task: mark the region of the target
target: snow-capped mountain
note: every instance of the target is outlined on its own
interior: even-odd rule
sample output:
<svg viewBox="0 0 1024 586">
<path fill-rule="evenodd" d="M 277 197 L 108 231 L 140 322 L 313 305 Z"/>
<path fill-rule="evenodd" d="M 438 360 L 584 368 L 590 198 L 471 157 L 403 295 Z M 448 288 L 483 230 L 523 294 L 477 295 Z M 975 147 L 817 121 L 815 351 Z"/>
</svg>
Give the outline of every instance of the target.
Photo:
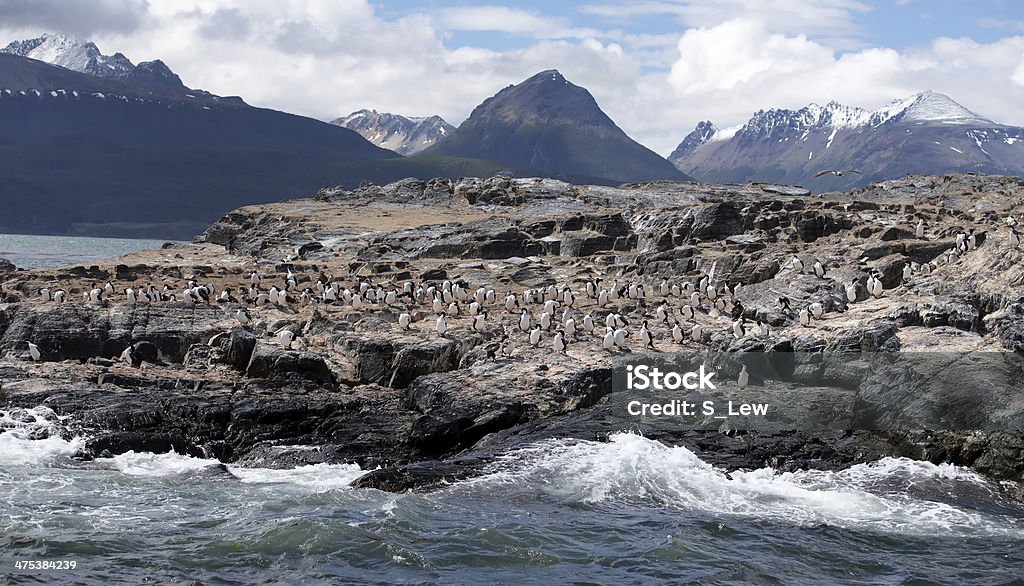
<svg viewBox="0 0 1024 586">
<path fill-rule="evenodd" d="M 125 56 L 119 52 L 112 55 L 104 55 L 93 42 L 68 35 L 56 34 L 45 34 L 40 37 L 32 39 L 12 42 L 4 48 L 0 52 L 29 58 L 100 78 L 121 81 L 151 88 L 177 90 L 187 89 L 180 80 L 162 61 L 158 60 L 140 63 L 136 66 Z"/>
<path fill-rule="evenodd" d="M 456 129 L 439 116 L 421 117 L 409 117 L 388 113 L 380 113 L 375 110 L 364 109 L 352 113 L 347 116 L 335 119 L 331 123 L 355 131 L 374 144 L 406 156 L 414 154 L 434 144 Z"/>
<path fill-rule="evenodd" d="M 774 181 L 804 185 L 817 191 L 846 189 L 877 180 L 900 177 L 908 173 L 942 174 L 956 170 L 1024 175 L 1024 129 L 1002 125 L 978 115 L 942 93 L 925 91 L 871 110 L 830 102 L 824 106 L 812 104 L 797 110 L 780 109 L 760 110 L 742 126 L 721 130 L 709 121 L 702 121 L 668 158 L 680 169 L 701 179 L 719 181 Z M 862 173 L 814 177 L 823 169 L 856 169 Z"/>
</svg>

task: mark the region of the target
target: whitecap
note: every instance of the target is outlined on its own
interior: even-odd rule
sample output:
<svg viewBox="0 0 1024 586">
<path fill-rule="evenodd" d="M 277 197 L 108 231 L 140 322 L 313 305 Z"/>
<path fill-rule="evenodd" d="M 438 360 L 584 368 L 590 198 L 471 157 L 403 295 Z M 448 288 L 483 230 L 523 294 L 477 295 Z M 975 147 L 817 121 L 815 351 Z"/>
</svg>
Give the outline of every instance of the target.
<svg viewBox="0 0 1024 586">
<path fill-rule="evenodd" d="M 136 476 L 159 476 L 178 475 L 212 466 L 220 465 L 219 461 L 212 459 L 205 459 L 179 454 L 173 452 L 158 454 L 147 452 L 138 452 L 130 451 L 113 457 L 111 461 L 116 469 L 127 475 Z"/>
<path fill-rule="evenodd" d="M 245 483 L 258 484 L 289 484 L 309 489 L 315 492 L 322 492 L 346 488 L 355 480 L 365 473 L 358 464 L 334 464 L 321 463 L 302 466 L 291 469 L 247 468 L 230 466 L 228 471 Z"/>
<path fill-rule="evenodd" d="M 1019 520 L 963 509 L 947 502 L 926 499 L 906 491 L 906 485 L 929 479 L 951 490 L 956 482 L 983 484 L 985 478 L 967 469 L 893 457 L 836 472 L 808 471 L 782 473 L 770 468 L 726 473 L 712 466 L 684 447 L 671 447 L 629 432 L 612 435 L 607 443 L 573 440 L 551 440 L 509 453 L 493 473 L 461 484 L 478 488 L 490 483 L 515 484 L 528 491 L 541 491 L 568 502 L 654 506 L 738 517 L 763 519 L 805 526 L 832 526 L 890 533 L 923 534 L 972 534 L 1024 536 Z M 883 481 L 896 478 L 895 486 L 885 487 Z"/>
</svg>

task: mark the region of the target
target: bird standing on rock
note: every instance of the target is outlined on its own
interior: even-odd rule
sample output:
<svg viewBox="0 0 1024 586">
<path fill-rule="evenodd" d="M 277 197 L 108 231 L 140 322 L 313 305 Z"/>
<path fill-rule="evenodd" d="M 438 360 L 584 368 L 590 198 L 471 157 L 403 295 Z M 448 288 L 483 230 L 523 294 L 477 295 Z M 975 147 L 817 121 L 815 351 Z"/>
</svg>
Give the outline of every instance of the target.
<svg viewBox="0 0 1024 586">
<path fill-rule="evenodd" d="M 648 327 L 646 319 L 642 324 L 640 331 L 640 336 L 642 347 L 647 348 L 654 350 L 656 349 L 653 344 L 653 337 Z"/>
<path fill-rule="evenodd" d="M 36 362 L 40 361 L 41 357 L 41 352 L 38 346 L 31 342 L 27 342 L 27 344 L 30 356 L 33 361 Z"/>
<path fill-rule="evenodd" d="M 701 324 L 695 324 L 691 330 L 690 334 L 692 341 L 699 343 L 702 342 L 703 336 L 703 332 Z"/>
<path fill-rule="evenodd" d="M 606 332 L 603 338 L 603 342 L 602 342 L 604 349 L 608 350 L 612 350 L 615 345 L 615 337 L 613 328 L 607 326 Z"/>
<path fill-rule="evenodd" d="M 854 279 L 845 289 L 846 296 L 848 303 L 852 304 L 857 301 L 857 279 Z"/>
<path fill-rule="evenodd" d="M 519 328 L 523 331 L 526 332 L 530 331 L 532 319 L 528 310 L 524 308 L 521 313 L 519 324 Z"/>
<path fill-rule="evenodd" d="M 534 347 L 538 347 L 541 340 L 541 324 L 536 324 L 530 333 L 529 340 L 530 344 Z"/>
<path fill-rule="evenodd" d="M 236 311 L 235 316 L 238 322 L 243 326 L 249 326 L 252 321 L 251 317 L 246 309 L 241 307 Z"/>
<path fill-rule="evenodd" d="M 560 329 L 556 334 L 554 338 L 553 345 L 554 351 L 558 353 L 564 353 L 566 349 L 566 343 L 564 337 L 564 333 Z"/>
<path fill-rule="evenodd" d="M 295 333 L 288 329 L 282 329 L 277 335 L 277 340 L 280 346 L 285 348 L 289 348 L 291 344 L 295 337 Z"/>
</svg>

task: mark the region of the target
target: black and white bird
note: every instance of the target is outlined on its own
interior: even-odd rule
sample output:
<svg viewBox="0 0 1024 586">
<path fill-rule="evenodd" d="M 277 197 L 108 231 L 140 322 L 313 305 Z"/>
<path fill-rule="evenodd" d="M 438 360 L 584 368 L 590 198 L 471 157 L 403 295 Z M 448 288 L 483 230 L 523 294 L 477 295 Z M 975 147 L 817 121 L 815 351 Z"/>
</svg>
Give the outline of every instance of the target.
<svg viewBox="0 0 1024 586">
<path fill-rule="evenodd" d="M 732 328 L 733 334 L 736 339 L 742 339 L 746 335 L 745 322 L 745 318 L 741 317 L 733 323 Z"/>
<path fill-rule="evenodd" d="M 484 331 L 484 326 L 486 315 L 486 311 L 484 311 L 475 316 L 474 317 L 471 324 L 471 329 L 476 332 L 480 332 Z"/>
<path fill-rule="evenodd" d="M 290 330 L 286 328 L 279 331 L 276 336 L 279 345 L 285 348 L 289 348 L 292 342 L 295 338 L 295 334 Z"/>
<path fill-rule="evenodd" d="M 588 333 L 593 333 L 594 329 L 594 321 L 591 315 L 589 314 L 584 316 L 582 325 L 584 330 Z"/>
<path fill-rule="evenodd" d="M 398 323 L 401 329 L 406 330 L 410 328 L 412 320 L 410 313 L 401 313 L 398 319 Z"/>
<path fill-rule="evenodd" d="M 606 332 L 603 338 L 602 343 L 604 349 L 608 350 L 612 350 L 615 345 L 615 334 L 613 328 L 607 326 Z"/>
<path fill-rule="evenodd" d="M 642 324 L 640 331 L 640 338 L 642 347 L 647 348 L 654 350 L 656 349 L 653 343 L 653 338 L 652 334 L 649 329 L 646 319 Z"/>
<path fill-rule="evenodd" d="M 780 310 L 785 311 L 790 311 L 791 307 L 788 297 L 782 296 L 777 299 L 777 306 Z"/>
<path fill-rule="evenodd" d="M 737 385 L 740 390 L 744 390 L 747 386 L 749 382 L 749 376 L 745 363 L 741 368 L 737 381 Z"/>
<path fill-rule="evenodd" d="M 521 314 L 519 322 L 519 327 L 522 331 L 526 332 L 530 331 L 532 323 L 532 318 L 530 314 L 528 309 L 523 308 Z"/>
<path fill-rule="evenodd" d="M 819 302 L 814 302 L 808 308 L 812 315 L 815 319 L 819 319 L 823 316 L 824 310 L 823 305 Z"/>
<path fill-rule="evenodd" d="M 252 319 L 247 309 L 243 307 L 241 307 L 236 311 L 235 316 L 238 322 L 243 326 L 248 326 L 252 323 Z"/>
<path fill-rule="evenodd" d="M 555 352 L 560 353 L 564 353 L 566 349 L 567 345 L 564 336 L 565 335 L 563 331 L 559 330 L 556 334 L 553 341 L 553 348 Z"/>
<path fill-rule="evenodd" d="M 819 177 L 830 174 L 836 176 L 842 176 L 847 173 L 863 174 L 859 170 L 853 169 L 827 169 L 817 172 L 813 177 Z"/>
<path fill-rule="evenodd" d="M 541 325 L 537 323 L 530 332 L 529 339 L 530 345 L 534 347 L 538 347 L 541 340 Z"/>
<path fill-rule="evenodd" d="M 40 361 L 41 357 L 41 351 L 37 345 L 29 341 L 27 344 L 30 356 L 33 361 L 36 362 Z"/>
</svg>

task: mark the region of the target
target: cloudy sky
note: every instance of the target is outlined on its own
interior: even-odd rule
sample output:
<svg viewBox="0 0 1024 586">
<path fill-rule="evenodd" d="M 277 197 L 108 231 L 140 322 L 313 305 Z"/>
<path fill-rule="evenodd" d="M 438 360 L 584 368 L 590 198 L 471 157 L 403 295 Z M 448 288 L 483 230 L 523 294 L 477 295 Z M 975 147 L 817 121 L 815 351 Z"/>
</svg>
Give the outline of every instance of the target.
<svg viewBox="0 0 1024 586">
<path fill-rule="evenodd" d="M 189 85 L 224 95 L 241 95 L 250 103 L 328 120 L 364 107 L 416 116 L 439 114 L 457 125 L 486 97 L 543 69 L 557 68 L 572 82 L 588 88 L 605 111 L 630 135 L 661 154 L 668 154 L 699 120 L 710 119 L 722 128 L 744 122 L 755 110 L 836 101 L 871 108 L 928 88 L 946 93 L 970 109 L 1001 122 L 1024 125 L 1024 4 L 1016 0 L 613 0 L 494 2 L 431 0 L 0 0 L 0 42 L 36 36 L 42 32 L 65 32 L 93 39 L 104 53 L 122 52 L 134 62 L 161 58 Z"/>
</svg>

